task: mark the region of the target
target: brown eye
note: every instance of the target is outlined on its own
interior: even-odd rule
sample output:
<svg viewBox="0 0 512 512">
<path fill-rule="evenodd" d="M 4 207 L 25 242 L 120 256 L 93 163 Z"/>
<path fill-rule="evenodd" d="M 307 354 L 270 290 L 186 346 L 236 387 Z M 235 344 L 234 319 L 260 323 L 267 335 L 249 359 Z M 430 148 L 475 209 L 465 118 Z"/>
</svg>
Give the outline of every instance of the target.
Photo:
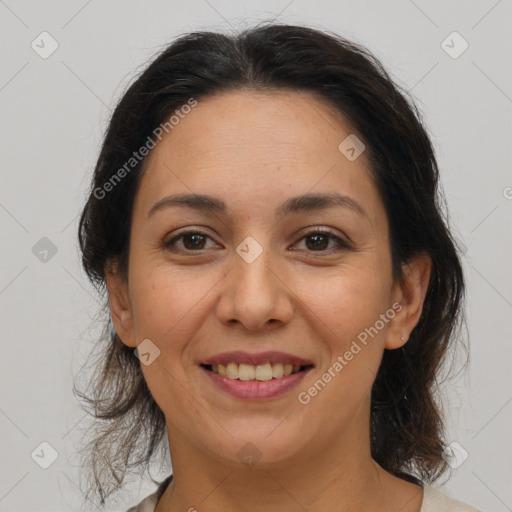
<svg viewBox="0 0 512 512">
<path fill-rule="evenodd" d="M 298 243 L 304 241 L 305 251 L 310 252 L 328 253 L 341 251 L 342 250 L 348 250 L 352 248 L 350 244 L 329 231 L 321 229 L 317 229 L 312 231 L 301 238 Z M 335 245 L 330 247 L 328 246 L 331 242 Z"/>
<path fill-rule="evenodd" d="M 207 245 L 209 240 L 213 242 L 210 236 L 204 233 L 196 231 L 189 231 L 182 233 L 163 243 L 163 247 L 168 250 L 175 252 L 197 252 L 209 248 Z"/>
<path fill-rule="evenodd" d="M 307 236 L 306 240 L 306 245 L 308 249 L 315 250 L 322 249 L 326 249 L 329 243 L 329 239 L 326 235 L 320 234 L 315 234 Z"/>
<path fill-rule="evenodd" d="M 190 234 L 183 235 L 183 244 L 186 249 L 190 250 L 199 249 L 203 249 L 205 244 L 205 238 L 202 234 L 198 233 L 192 233 Z"/>
</svg>

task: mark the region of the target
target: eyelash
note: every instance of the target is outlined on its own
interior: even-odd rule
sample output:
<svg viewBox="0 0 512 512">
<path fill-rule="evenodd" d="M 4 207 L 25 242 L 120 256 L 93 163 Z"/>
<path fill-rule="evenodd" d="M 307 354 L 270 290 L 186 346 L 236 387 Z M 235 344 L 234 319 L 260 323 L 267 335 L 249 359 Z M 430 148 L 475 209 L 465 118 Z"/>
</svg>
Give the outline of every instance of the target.
<svg viewBox="0 0 512 512">
<path fill-rule="evenodd" d="M 322 228 L 317 228 L 303 235 L 296 243 L 315 235 L 319 235 L 326 236 L 330 241 L 334 241 L 337 245 L 336 252 L 344 250 L 351 250 L 352 246 L 347 242 L 337 236 L 329 230 Z M 166 249 L 174 252 L 181 250 L 188 253 L 196 252 L 200 252 L 206 249 L 191 250 L 189 249 L 182 249 L 174 250 L 173 247 L 178 240 L 190 235 L 198 235 L 212 239 L 209 235 L 199 230 L 191 230 L 182 233 L 163 243 L 163 247 Z M 330 253 L 329 248 L 317 251 L 312 250 L 306 251 L 313 253 Z"/>
</svg>

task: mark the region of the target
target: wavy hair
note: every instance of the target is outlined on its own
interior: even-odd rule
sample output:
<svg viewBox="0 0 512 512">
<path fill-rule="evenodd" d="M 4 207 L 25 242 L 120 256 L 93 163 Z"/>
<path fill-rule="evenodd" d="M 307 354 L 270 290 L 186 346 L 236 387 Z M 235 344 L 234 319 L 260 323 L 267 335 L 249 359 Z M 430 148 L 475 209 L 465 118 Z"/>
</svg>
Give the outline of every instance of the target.
<svg viewBox="0 0 512 512">
<path fill-rule="evenodd" d="M 371 163 L 370 173 L 384 203 L 388 218 L 394 279 L 402 279 L 402 266 L 418 253 L 427 253 L 432 262 L 432 272 L 421 316 L 407 343 L 399 350 L 385 350 L 371 393 L 371 453 L 375 461 L 388 472 L 413 482 L 431 482 L 445 472 L 443 412 L 439 399 L 439 376 L 449 350 L 463 323 L 464 280 L 460 259 L 450 230 L 432 143 L 412 97 L 392 80 L 378 59 L 365 48 L 338 35 L 307 27 L 280 24 L 269 22 L 230 35 L 206 31 L 184 34 L 163 49 L 127 88 L 111 116 L 91 182 L 88 198 L 81 214 L 78 233 L 83 269 L 105 302 L 102 313 L 103 332 L 99 339 L 101 352 L 85 393 L 73 388 L 91 411 L 93 436 L 84 451 L 84 468 L 88 471 L 90 487 L 104 504 L 107 497 L 121 487 L 127 472 L 148 467 L 160 448 L 163 456 L 166 427 L 164 415 L 152 397 L 132 349 L 123 344 L 112 325 L 105 282 L 105 267 L 115 261 L 120 272 L 127 276 L 130 233 L 133 204 L 144 169 L 145 157 L 105 194 L 105 186 L 168 117 L 192 99 L 198 100 L 222 91 L 249 88 L 253 90 L 311 92 L 344 116 L 364 143 Z"/>
</svg>

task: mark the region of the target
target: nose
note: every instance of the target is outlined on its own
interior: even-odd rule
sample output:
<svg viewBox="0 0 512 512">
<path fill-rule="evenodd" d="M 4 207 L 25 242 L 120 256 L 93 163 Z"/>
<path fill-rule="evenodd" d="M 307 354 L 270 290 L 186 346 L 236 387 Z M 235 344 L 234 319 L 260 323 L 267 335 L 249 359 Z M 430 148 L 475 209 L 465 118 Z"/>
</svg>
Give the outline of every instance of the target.
<svg viewBox="0 0 512 512">
<path fill-rule="evenodd" d="M 241 324 L 248 330 L 255 331 L 264 330 L 286 324 L 290 322 L 294 314 L 293 299 L 293 294 L 288 284 L 280 273 L 278 264 L 270 262 L 267 251 L 263 252 L 255 261 L 249 263 L 237 254 L 233 255 L 233 265 L 224 280 L 221 296 L 217 304 L 217 316 L 222 323 L 229 324 Z"/>
</svg>

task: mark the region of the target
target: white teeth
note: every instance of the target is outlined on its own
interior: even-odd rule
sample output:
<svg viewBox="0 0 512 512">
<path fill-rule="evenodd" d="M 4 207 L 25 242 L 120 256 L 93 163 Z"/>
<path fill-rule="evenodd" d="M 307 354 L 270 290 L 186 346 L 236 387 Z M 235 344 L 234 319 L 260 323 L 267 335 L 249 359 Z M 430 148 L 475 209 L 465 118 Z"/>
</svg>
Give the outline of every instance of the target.
<svg viewBox="0 0 512 512">
<path fill-rule="evenodd" d="M 273 376 L 272 367 L 270 364 L 271 363 L 267 363 L 262 365 L 258 365 L 256 368 L 255 376 L 256 380 L 262 381 L 266 381 L 271 380 Z"/>
<path fill-rule="evenodd" d="M 254 380 L 255 378 L 255 368 L 253 365 L 241 364 L 237 366 L 239 367 L 238 373 L 238 376 L 239 380 L 247 381 L 250 380 Z M 235 364 L 237 363 L 233 363 L 231 364 Z"/>
<path fill-rule="evenodd" d="M 284 374 L 284 369 L 283 364 L 279 363 L 275 363 L 277 364 L 272 365 L 272 377 L 275 378 L 279 378 L 283 376 Z"/>
<path fill-rule="evenodd" d="M 268 363 L 257 365 L 251 365 L 242 363 L 238 364 L 232 361 L 226 365 L 220 364 L 216 364 L 211 366 L 212 373 L 213 372 L 231 379 L 246 381 L 254 380 L 263 381 L 268 381 L 274 378 L 279 378 L 290 375 L 299 371 L 300 365 L 276 363 L 272 364 Z"/>
<path fill-rule="evenodd" d="M 226 368 L 226 376 L 229 378 L 234 379 L 238 379 L 239 377 L 239 369 L 237 364 L 232 362 L 229 362 Z"/>
</svg>

